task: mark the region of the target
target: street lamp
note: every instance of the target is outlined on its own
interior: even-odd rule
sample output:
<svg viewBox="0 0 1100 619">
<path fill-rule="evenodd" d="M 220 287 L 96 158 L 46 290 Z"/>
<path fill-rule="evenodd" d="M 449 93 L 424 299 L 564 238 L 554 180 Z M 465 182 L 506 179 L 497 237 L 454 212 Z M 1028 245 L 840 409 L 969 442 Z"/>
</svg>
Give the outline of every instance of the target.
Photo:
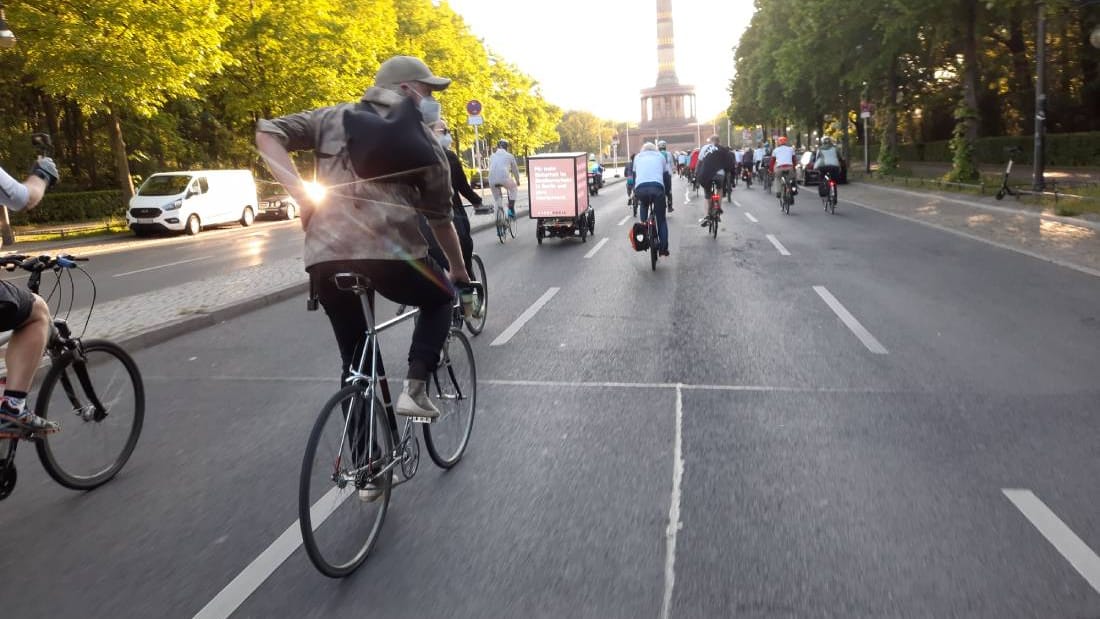
<svg viewBox="0 0 1100 619">
<path fill-rule="evenodd" d="M 4 11 L 4 5 L 0 2 L 0 48 L 11 48 L 16 45 L 17 39 L 7 23 Z"/>
</svg>

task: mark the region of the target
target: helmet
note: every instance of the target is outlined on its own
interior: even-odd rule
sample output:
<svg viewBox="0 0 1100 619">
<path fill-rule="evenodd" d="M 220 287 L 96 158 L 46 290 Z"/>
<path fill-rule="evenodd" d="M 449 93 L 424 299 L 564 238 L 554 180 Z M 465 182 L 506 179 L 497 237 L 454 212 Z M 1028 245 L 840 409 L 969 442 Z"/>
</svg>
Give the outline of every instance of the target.
<svg viewBox="0 0 1100 619">
<path fill-rule="evenodd" d="M 824 136 L 822 139 L 822 144 L 827 146 L 831 146 L 833 143 L 832 137 L 828 136 Z"/>
<path fill-rule="evenodd" d="M 497 144 L 498 148 L 508 149 L 509 145 L 509 142 L 505 139 L 500 139 Z"/>
<path fill-rule="evenodd" d="M 660 150 L 665 150 L 667 147 L 667 142 L 663 140 L 659 140 L 661 141 L 658 141 L 657 145 Z"/>
<path fill-rule="evenodd" d="M 788 143 L 788 139 L 786 136 L 782 136 L 778 138 L 777 143 L 779 145 L 785 145 Z"/>
</svg>

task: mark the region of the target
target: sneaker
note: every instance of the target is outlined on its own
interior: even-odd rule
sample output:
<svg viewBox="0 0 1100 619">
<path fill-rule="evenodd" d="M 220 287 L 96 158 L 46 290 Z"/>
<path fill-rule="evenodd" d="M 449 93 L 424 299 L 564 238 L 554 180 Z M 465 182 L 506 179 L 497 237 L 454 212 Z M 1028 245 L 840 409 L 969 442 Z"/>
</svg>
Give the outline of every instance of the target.
<svg viewBox="0 0 1100 619">
<path fill-rule="evenodd" d="M 56 422 L 37 416 L 28 410 L 18 411 L 13 410 L 5 405 L 0 405 L 0 438 L 11 438 L 25 435 L 29 433 L 51 434 L 60 430 L 60 425 Z"/>
<path fill-rule="evenodd" d="M 664 257 L 668 257 L 670 256 L 670 252 L 666 249 L 667 250 L 659 250 L 659 256 Z"/>
<path fill-rule="evenodd" d="M 358 495 L 361 502 L 373 502 L 377 500 L 382 496 L 383 492 L 382 488 L 376 484 L 372 483 L 367 483 L 358 491 Z"/>
<path fill-rule="evenodd" d="M 395 412 L 399 415 L 432 419 L 439 418 L 440 412 L 428 397 L 426 381 L 409 379 L 404 382 L 404 388 L 397 401 Z"/>
<path fill-rule="evenodd" d="M 667 212 L 671 214 L 674 210 L 673 206 L 670 203 L 667 208 Z"/>
<path fill-rule="evenodd" d="M 699 220 L 699 223 L 701 227 L 705 227 L 709 224 L 710 218 L 708 217 L 704 217 Z"/>
</svg>

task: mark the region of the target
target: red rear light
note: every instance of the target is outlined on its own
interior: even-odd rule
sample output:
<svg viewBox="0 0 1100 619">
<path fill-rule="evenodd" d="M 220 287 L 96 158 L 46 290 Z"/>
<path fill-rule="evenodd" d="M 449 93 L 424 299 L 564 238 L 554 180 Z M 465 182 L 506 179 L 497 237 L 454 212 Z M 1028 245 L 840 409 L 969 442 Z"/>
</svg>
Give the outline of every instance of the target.
<svg viewBox="0 0 1100 619">
<path fill-rule="evenodd" d="M 720 196 L 717 194 L 715 194 L 711 196 L 712 200 L 720 200 Z"/>
</svg>

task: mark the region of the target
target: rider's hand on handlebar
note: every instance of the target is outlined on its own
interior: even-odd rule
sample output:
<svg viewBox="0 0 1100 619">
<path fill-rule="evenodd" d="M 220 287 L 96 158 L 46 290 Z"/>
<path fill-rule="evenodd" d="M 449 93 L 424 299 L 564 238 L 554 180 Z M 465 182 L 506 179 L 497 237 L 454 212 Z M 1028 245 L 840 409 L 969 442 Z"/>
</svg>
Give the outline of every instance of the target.
<svg viewBox="0 0 1100 619">
<path fill-rule="evenodd" d="M 449 273 L 450 280 L 454 283 L 459 284 L 469 283 L 471 281 L 469 275 L 464 266 L 460 265 L 456 267 L 452 267 Z"/>
<path fill-rule="evenodd" d="M 39 156 L 31 169 L 31 174 L 39 176 L 44 176 L 48 186 L 52 187 L 59 181 L 59 173 L 56 165 L 51 158 L 43 156 Z"/>
</svg>

